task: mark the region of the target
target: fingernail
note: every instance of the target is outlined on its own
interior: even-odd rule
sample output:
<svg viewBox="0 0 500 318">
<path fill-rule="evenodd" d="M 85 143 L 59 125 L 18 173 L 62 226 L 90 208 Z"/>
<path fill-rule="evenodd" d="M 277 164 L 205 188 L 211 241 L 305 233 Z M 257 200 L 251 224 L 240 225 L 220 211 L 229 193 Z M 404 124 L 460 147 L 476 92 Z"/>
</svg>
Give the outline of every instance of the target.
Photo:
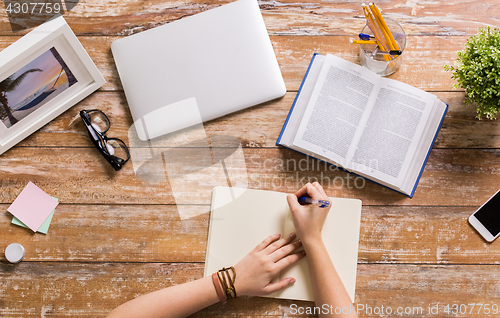
<svg viewBox="0 0 500 318">
<path fill-rule="evenodd" d="M 293 237 L 297 234 L 294 233 L 291 233 L 290 232 L 289 237 Z"/>
<path fill-rule="evenodd" d="M 304 250 L 300 252 L 304 255 L 306 255 L 306 251 Z"/>
<path fill-rule="evenodd" d="M 278 238 L 282 235 L 280 233 L 276 233 L 275 236 L 275 237 L 279 237 Z"/>
<path fill-rule="evenodd" d="M 297 281 L 293 278 L 292 277 L 289 281 L 289 284 L 292 284 L 296 282 Z"/>
</svg>

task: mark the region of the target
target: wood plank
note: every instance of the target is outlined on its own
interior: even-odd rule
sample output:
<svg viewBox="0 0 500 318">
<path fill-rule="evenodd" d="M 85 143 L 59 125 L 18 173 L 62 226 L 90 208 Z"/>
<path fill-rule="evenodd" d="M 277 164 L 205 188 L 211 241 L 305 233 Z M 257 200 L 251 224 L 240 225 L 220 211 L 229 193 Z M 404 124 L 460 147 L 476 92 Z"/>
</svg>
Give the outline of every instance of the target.
<svg viewBox="0 0 500 318">
<path fill-rule="evenodd" d="M 213 8 L 232 1 L 192 1 L 188 2 L 152 0 L 146 3 L 138 0 L 127 1 L 126 6 L 122 3 L 96 0 L 88 0 L 83 3 L 81 2 L 64 15 L 70 25 L 77 34 L 108 35 L 129 35 L 164 24 Z M 478 26 L 498 26 L 497 18 L 500 14 L 499 4 L 476 0 L 459 0 L 424 2 L 408 2 L 404 0 L 392 0 L 379 4 L 385 17 L 395 19 L 401 23 L 408 34 L 415 35 L 427 34 L 438 35 L 453 35 L 474 34 Z M 360 2 L 354 1 L 294 1 L 280 2 L 258 1 L 267 27 L 271 35 L 343 35 L 356 33 L 365 24 Z M 6 11 L 1 11 L 0 16 L 0 35 L 13 34 Z M 12 22 L 22 27 L 32 27 L 39 23 L 35 15 L 29 14 Z"/>
<path fill-rule="evenodd" d="M 451 73 L 445 72 L 443 66 L 447 64 L 452 64 L 456 57 L 456 51 L 461 50 L 467 38 L 466 36 L 409 36 L 402 66 L 391 78 L 404 82 L 424 90 L 435 91 L 452 91 L 455 81 L 451 79 Z M 352 62 L 358 63 L 358 46 L 349 44 L 349 40 L 357 33 L 352 31 L 351 36 L 272 36 L 271 39 L 288 91 L 297 91 L 314 53 L 324 54 L 329 53 L 337 55 Z M 110 48 L 111 43 L 121 37 L 97 37 L 81 36 L 79 39 L 108 83 L 103 86 L 100 90 L 122 90 L 119 77 L 116 69 Z M 0 37 L 0 49 L 5 48 L 20 37 Z"/>
<path fill-rule="evenodd" d="M 292 193 L 308 182 L 320 181 L 329 195 L 362 199 L 365 205 L 427 205 L 478 206 L 499 189 L 498 168 L 500 164 L 500 149 L 433 149 L 421 178 L 413 199 L 361 178 L 289 150 L 285 149 L 243 148 L 244 167 L 236 165 L 229 167 L 234 170 L 233 181 L 240 180 L 251 188 Z M 150 166 L 147 177 L 139 179 L 135 176 L 132 163 L 127 163 L 121 171 L 115 172 L 95 148 L 14 148 L 0 156 L 1 203 L 11 203 L 28 182 L 32 181 L 52 196 L 59 198 L 61 203 L 164 204 L 174 204 L 174 197 L 168 182 L 149 182 L 154 178 L 165 179 L 165 170 L 162 164 Z M 180 184 L 176 192 L 184 201 L 193 204 L 208 204 L 213 186 L 226 184 L 227 178 L 217 179 L 224 172 L 216 166 L 191 174 L 183 175 L 183 170 L 196 168 L 197 163 L 208 160 L 198 148 L 185 148 L 185 150 L 166 153 L 170 161 L 179 163 L 177 178 L 185 176 L 186 184 Z"/>
<path fill-rule="evenodd" d="M 119 264 L 54 263 L 23 262 L 17 265 L 0 264 L 0 294 L 9 296 L 1 298 L 0 313 L 1 317 L 25 317 L 29 316 L 48 317 L 102 317 L 125 300 L 134 298 L 148 291 L 182 283 L 202 276 L 202 267 L 198 264 L 131 264 L 127 265 Z"/>
<path fill-rule="evenodd" d="M 176 205 L 93 205 L 87 204 L 81 205 L 59 204 L 56 210 L 47 235 L 38 233 L 34 234 L 31 230 L 10 224 L 12 217 L 8 211 L 0 215 L 0 227 L 3 233 L 0 239 L 0 246 L 6 246 L 13 242 L 17 242 L 24 246 L 26 251 L 25 261 L 114 262 L 204 262 L 208 230 L 209 206 L 190 206 L 192 210 L 199 211 L 199 216 L 180 220 Z M 2 210 L 6 211 L 8 205 L 0 205 Z M 6 260 L 2 252 L 0 260 Z"/>
<path fill-rule="evenodd" d="M 15 266 L 0 263 L 0 294 L 9 296 L 1 298 L 0 315 L 4 317 L 102 317 L 117 306 L 126 301 L 155 290 L 193 280 L 202 277 L 203 264 L 168 264 L 162 263 L 128 264 L 44 263 L 24 262 Z M 500 278 L 497 266 L 466 265 L 452 266 L 376 265 L 358 265 L 357 277 L 356 306 L 364 306 L 364 311 L 359 310 L 360 317 L 374 317 L 367 311 L 367 307 L 390 308 L 395 312 L 398 307 L 421 307 L 421 311 L 414 312 L 413 317 L 431 316 L 428 308 L 439 303 L 439 314 L 435 317 L 449 317 L 444 312 L 444 306 L 455 304 L 483 303 L 498 304 L 500 293 L 495 282 Z M 314 306 L 312 302 L 243 297 L 230 301 L 226 305 L 216 304 L 198 313 L 193 317 L 273 317 L 294 316 L 293 311 L 299 307 Z M 485 317 L 484 311 L 477 312 L 478 307 L 470 314 L 470 308 L 464 313 L 452 317 Z M 298 315 L 302 317 L 315 317 L 312 315 Z"/>
<path fill-rule="evenodd" d="M 445 207 L 433 206 L 417 207 L 401 206 L 391 207 L 369 206 L 363 207 L 362 214 L 359 251 L 358 256 L 358 263 L 385 263 L 444 264 L 497 264 L 500 247 L 487 243 L 469 224 L 467 219 L 478 207 Z"/>
<path fill-rule="evenodd" d="M 407 36 L 407 43 L 400 69 L 389 77 L 427 91 L 453 91 L 455 81 L 451 79 L 451 73 L 444 71 L 444 64 L 453 64 L 456 59 L 456 52 L 463 49 L 468 36 Z M 325 54 L 329 53 L 358 64 L 359 45 L 349 44 L 349 39 L 353 39 L 360 32 L 353 30 L 350 36 L 285 36 L 271 38 L 288 90 L 295 91 L 299 88 L 312 56 L 315 53 Z"/>
<path fill-rule="evenodd" d="M 96 92 L 18 144 L 17 147 L 93 147 L 79 116 L 79 110 L 98 108 L 108 115 L 111 121 L 111 127 L 109 135 L 123 140 L 130 147 L 134 146 L 129 141 L 129 129 L 133 122 L 123 93 L 115 92 Z M 208 136 L 221 135 L 233 136 L 239 138 L 243 147 L 275 148 L 281 130 L 296 95 L 295 93 L 287 93 L 283 98 L 260 105 L 205 123 L 205 131 Z M 436 92 L 436 96 L 449 105 L 449 109 L 433 148 L 500 148 L 500 126 L 496 121 L 486 120 L 479 121 L 475 117 L 475 108 L 464 104 L 464 94 L 459 92 Z"/>
<path fill-rule="evenodd" d="M 434 316 L 428 311 L 429 306 L 434 306 L 439 303 L 439 312 L 437 317 L 483 317 L 487 316 L 484 311 L 479 311 L 477 306 L 474 311 L 470 312 L 472 306 L 465 310 L 454 315 L 447 314 L 444 310 L 446 305 L 460 304 L 481 303 L 498 304 L 499 292 L 492 279 L 497 276 L 498 266 L 469 265 L 465 266 L 443 266 L 385 265 L 379 266 L 361 265 L 358 266 L 356 303 L 372 307 L 378 306 L 391 307 L 395 313 L 398 307 L 422 307 L 421 314 L 417 311 L 405 316 L 412 317 L 429 317 Z M 374 317 L 365 311 L 360 313 L 360 317 Z M 386 317 L 398 316 L 393 314 Z"/>
<path fill-rule="evenodd" d="M 12 217 L 9 213 L 5 212 L 0 215 L 0 246 L 6 246 L 15 241 L 24 246 L 26 250 L 25 261 L 45 262 L 50 261 L 89 262 L 204 262 L 205 256 L 209 217 L 209 206 L 189 206 L 199 216 L 180 219 L 176 206 L 170 205 L 81 205 L 59 204 L 47 235 L 35 234 L 29 230 L 10 224 Z M 467 218 L 477 207 L 438 207 L 364 206 L 362 212 L 358 259 L 358 263 L 469 264 L 496 264 L 500 256 L 500 246 L 496 244 L 488 244 L 468 225 Z M 1 204 L 0 209 L 5 211 L 9 205 Z M 0 260 L 5 260 L 2 253 Z"/>
</svg>

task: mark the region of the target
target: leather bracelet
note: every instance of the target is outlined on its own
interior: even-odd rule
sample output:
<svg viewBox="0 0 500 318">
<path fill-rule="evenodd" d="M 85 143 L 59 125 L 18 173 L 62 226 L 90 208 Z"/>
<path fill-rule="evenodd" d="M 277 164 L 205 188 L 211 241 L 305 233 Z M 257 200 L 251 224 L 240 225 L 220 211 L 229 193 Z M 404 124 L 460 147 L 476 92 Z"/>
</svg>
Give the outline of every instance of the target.
<svg viewBox="0 0 500 318">
<path fill-rule="evenodd" d="M 212 280 L 215 287 L 216 291 L 221 303 L 226 303 L 227 301 L 224 293 L 222 290 L 217 273 L 213 273 L 212 276 Z"/>
<path fill-rule="evenodd" d="M 234 284 L 236 277 L 236 273 L 234 267 L 230 267 L 228 268 L 223 268 L 217 272 L 217 274 L 220 284 L 222 288 L 223 292 L 225 292 L 225 296 L 227 300 L 238 297 L 235 289 Z M 229 272 L 230 270 L 232 273 L 232 278 Z"/>
</svg>

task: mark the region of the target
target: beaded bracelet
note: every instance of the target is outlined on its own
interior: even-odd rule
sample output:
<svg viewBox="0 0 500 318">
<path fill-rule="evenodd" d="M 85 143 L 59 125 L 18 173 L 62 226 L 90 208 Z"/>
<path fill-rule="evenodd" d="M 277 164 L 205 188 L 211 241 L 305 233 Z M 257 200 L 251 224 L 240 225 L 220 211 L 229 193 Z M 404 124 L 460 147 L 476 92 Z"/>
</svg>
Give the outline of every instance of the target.
<svg viewBox="0 0 500 318">
<path fill-rule="evenodd" d="M 225 292 L 225 298 L 229 300 L 237 297 L 237 294 L 235 289 L 234 284 L 236 277 L 236 273 L 234 267 L 230 267 L 228 268 L 223 268 L 217 272 L 217 275 L 223 291 Z M 229 272 L 231 271 L 232 277 L 231 276 Z"/>
</svg>

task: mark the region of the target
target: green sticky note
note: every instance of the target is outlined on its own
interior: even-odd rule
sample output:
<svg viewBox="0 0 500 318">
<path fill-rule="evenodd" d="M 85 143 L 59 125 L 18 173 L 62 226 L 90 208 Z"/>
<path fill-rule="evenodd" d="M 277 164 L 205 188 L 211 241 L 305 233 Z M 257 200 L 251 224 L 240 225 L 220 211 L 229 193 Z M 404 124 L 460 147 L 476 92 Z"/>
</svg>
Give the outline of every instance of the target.
<svg viewBox="0 0 500 318">
<path fill-rule="evenodd" d="M 55 209 L 54 209 L 47 218 L 42 224 L 37 231 L 38 232 L 45 234 L 47 234 L 49 227 L 55 211 Z M 29 228 L 27 226 L 18 219 L 15 217 L 14 216 L 11 223 L 13 224 L 27 228 Z M 54 200 L 58 201 L 58 198 L 52 197 Z"/>
</svg>

